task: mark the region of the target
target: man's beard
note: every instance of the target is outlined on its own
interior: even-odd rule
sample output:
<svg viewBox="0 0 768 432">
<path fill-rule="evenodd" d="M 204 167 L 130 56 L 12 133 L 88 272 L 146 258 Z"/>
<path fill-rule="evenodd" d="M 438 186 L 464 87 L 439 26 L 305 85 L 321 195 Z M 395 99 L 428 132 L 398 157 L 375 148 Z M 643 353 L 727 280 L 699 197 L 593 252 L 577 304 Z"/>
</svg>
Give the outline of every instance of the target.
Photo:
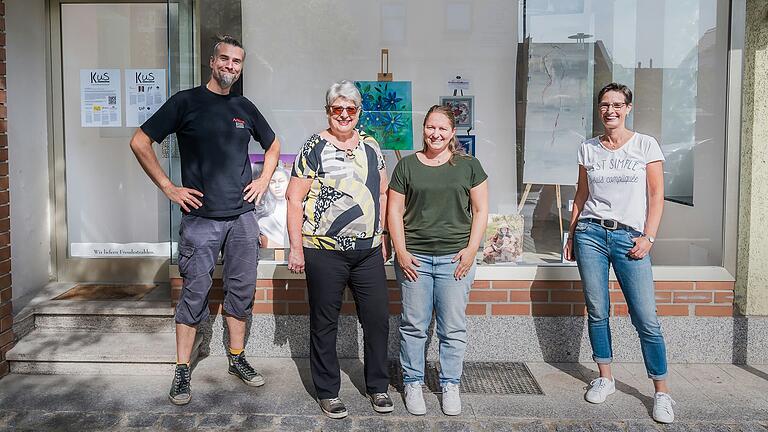
<svg viewBox="0 0 768 432">
<path fill-rule="evenodd" d="M 215 77 L 220 87 L 224 88 L 228 88 L 232 86 L 236 79 L 236 74 L 222 73 Z"/>
</svg>

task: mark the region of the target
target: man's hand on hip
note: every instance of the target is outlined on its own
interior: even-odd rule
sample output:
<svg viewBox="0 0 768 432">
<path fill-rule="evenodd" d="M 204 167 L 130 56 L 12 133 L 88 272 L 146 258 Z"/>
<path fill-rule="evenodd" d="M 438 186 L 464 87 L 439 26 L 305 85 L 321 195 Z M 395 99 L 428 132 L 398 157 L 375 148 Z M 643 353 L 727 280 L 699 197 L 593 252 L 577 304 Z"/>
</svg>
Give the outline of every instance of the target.
<svg viewBox="0 0 768 432">
<path fill-rule="evenodd" d="M 190 208 L 197 209 L 202 206 L 202 202 L 198 198 L 203 198 L 203 193 L 194 189 L 182 187 L 178 187 L 172 184 L 162 189 L 166 196 L 172 201 L 180 205 L 183 211 L 187 213 L 190 213 Z"/>
</svg>

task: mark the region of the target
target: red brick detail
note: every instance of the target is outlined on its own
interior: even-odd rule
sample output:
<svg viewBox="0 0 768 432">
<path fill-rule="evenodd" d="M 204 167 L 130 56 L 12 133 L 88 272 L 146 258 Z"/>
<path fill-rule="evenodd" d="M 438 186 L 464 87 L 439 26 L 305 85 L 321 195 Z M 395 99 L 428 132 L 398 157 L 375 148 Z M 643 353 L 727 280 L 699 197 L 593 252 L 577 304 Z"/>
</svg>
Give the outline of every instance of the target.
<svg viewBox="0 0 768 432">
<path fill-rule="evenodd" d="M 715 298 L 714 302 L 717 303 L 724 303 L 733 304 L 734 300 L 734 292 L 732 291 L 727 291 L 725 292 L 715 292 L 714 294 Z"/>
<path fill-rule="evenodd" d="M 565 304 L 555 304 L 537 303 L 533 303 L 532 306 L 532 316 L 567 316 L 571 314 L 571 305 Z"/>
<path fill-rule="evenodd" d="M 466 310 L 466 314 L 469 315 L 487 315 L 487 311 L 488 307 L 486 304 L 481 304 L 471 303 L 467 305 Z"/>
<path fill-rule="evenodd" d="M 571 315 L 578 316 L 586 316 L 587 312 L 586 305 L 582 303 L 583 304 L 573 304 L 572 307 Z"/>
<path fill-rule="evenodd" d="M 557 290 L 562 289 L 572 289 L 573 287 L 572 281 L 542 281 L 536 280 L 531 282 L 531 289 L 555 289 Z"/>
<path fill-rule="evenodd" d="M 578 303 L 584 301 L 584 294 L 580 291 L 551 291 L 550 295 L 552 303 Z"/>
<path fill-rule="evenodd" d="M 308 303 L 287 303 L 287 313 L 291 315 L 309 315 L 309 307 Z"/>
<path fill-rule="evenodd" d="M 396 302 L 400 302 L 401 300 L 401 293 L 399 289 L 389 289 L 388 292 L 388 298 L 390 302 L 394 301 Z"/>
<path fill-rule="evenodd" d="M 733 316 L 733 305 L 695 305 L 695 316 L 720 317 Z"/>
<path fill-rule="evenodd" d="M 515 281 L 491 281 L 492 288 L 497 289 L 530 289 L 532 281 L 513 280 Z"/>
<path fill-rule="evenodd" d="M 509 294 L 509 302 L 548 302 L 549 292 L 544 290 L 529 291 L 525 290 L 512 290 Z"/>
<path fill-rule="evenodd" d="M 673 303 L 712 303 L 713 299 L 713 293 L 704 291 L 674 291 L 673 294 Z"/>
<path fill-rule="evenodd" d="M 7 66 L 5 8 L 4 0 L 0 0 L 0 152 L 0 348 L 0 378 L 9 372 L 9 365 L 5 358 L 5 353 L 13 346 L 15 338 L 12 329 L 13 320 L 12 309 L 12 296 L 11 260 L 10 241 L 11 231 L 9 212 L 10 197 L 9 192 L 9 171 L 7 146 L 8 142 L 7 134 L 8 126 L 7 86 L 6 75 Z"/>
<path fill-rule="evenodd" d="M 628 310 L 628 306 L 625 304 L 614 304 L 613 307 L 614 316 L 627 316 L 629 315 Z"/>
<path fill-rule="evenodd" d="M 724 291 L 733 291 L 734 289 L 735 282 L 729 281 L 699 281 L 695 283 L 695 289 L 698 290 Z"/>
<path fill-rule="evenodd" d="M 657 303 L 657 304 L 672 303 L 672 293 L 663 291 L 661 292 L 656 292 L 655 295 L 655 299 Z"/>
<path fill-rule="evenodd" d="M 491 311 L 492 315 L 531 315 L 531 304 L 491 304 Z"/>
<path fill-rule="evenodd" d="M 282 288 L 286 288 L 286 280 L 274 279 L 276 280 L 266 279 L 259 279 L 256 283 L 256 287 Z"/>
<path fill-rule="evenodd" d="M 689 305 L 657 305 L 657 315 L 662 316 L 689 316 Z"/>
<path fill-rule="evenodd" d="M 10 316 L 6 316 L 1 319 L 0 320 L 0 332 L 3 332 L 12 328 L 13 322 L 13 317 L 9 315 Z"/>
<path fill-rule="evenodd" d="M 475 280 L 472 286 L 473 289 L 487 289 L 491 287 L 491 282 L 487 280 Z"/>
<path fill-rule="evenodd" d="M 614 303 L 626 303 L 625 297 L 621 291 L 616 292 L 616 291 L 609 293 L 611 302 Z"/>
<path fill-rule="evenodd" d="M 687 281 L 660 281 L 655 283 L 655 287 L 656 291 L 673 291 L 692 290 L 694 287 L 694 283 Z"/>
<path fill-rule="evenodd" d="M 492 290 L 482 290 L 472 289 L 469 294 L 469 302 L 506 302 L 508 298 L 508 295 L 506 291 Z"/>
<path fill-rule="evenodd" d="M 4 346 L 10 344 L 14 339 L 14 335 L 12 331 L 11 330 L 7 330 L 4 332 L 0 333 L 0 346 Z M 4 357 L 1 359 L 4 360 Z"/>
</svg>

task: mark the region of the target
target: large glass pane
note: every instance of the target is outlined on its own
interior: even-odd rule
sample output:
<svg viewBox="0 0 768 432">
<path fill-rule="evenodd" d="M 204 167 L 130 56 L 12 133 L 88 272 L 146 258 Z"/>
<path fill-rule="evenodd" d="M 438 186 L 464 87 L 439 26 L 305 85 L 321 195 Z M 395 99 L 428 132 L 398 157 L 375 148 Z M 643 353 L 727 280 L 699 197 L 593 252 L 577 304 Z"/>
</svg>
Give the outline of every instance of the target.
<svg viewBox="0 0 768 432">
<path fill-rule="evenodd" d="M 635 93 L 633 110 L 627 122 L 630 128 L 657 138 L 666 157 L 664 166 L 666 206 L 658 241 L 653 251 L 655 264 L 684 265 L 722 265 L 723 174 L 728 2 L 715 0 L 684 0 L 671 2 L 663 0 L 527 0 L 522 3 L 520 20 L 523 39 L 518 64 L 527 71 L 518 73 L 518 101 L 525 106 L 526 116 L 518 116 L 518 135 L 522 149 L 518 163 L 523 173 L 520 189 L 531 188 L 522 210 L 526 226 L 526 257 L 528 262 L 547 261 L 559 252 L 560 225 L 567 223 L 576 175 L 576 149 L 581 141 L 602 132 L 602 127 L 594 107 L 595 96 L 601 87 L 612 81 L 629 85 Z M 559 204 L 553 189 L 560 192 Z"/>
<path fill-rule="evenodd" d="M 144 120 L 148 113 L 165 100 L 167 89 L 168 48 L 167 5 L 163 3 L 63 4 L 61 8 L 63 83 L 64 140 L 66 171 L 66 195 L 68 255 L 72 257 L 105 257 L 168 256 L 168 230 L 169 208 L 167 200 L 147 178 L 131 152 L 128 144 L 136 125 Z M 158 152 L 161 164 L 167 169 L 169 155 Z"/>
</svg>

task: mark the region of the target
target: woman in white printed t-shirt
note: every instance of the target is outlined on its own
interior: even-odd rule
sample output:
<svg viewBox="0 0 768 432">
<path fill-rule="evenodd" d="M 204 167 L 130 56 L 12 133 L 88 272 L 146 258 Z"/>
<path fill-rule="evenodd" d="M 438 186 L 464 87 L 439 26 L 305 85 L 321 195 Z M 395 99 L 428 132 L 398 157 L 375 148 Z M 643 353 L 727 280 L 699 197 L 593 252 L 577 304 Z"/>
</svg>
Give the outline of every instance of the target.
<svg viewBox="0 0 768 432">
<path fill-rule="evenodd" d="M 595 361 L 599 370 L 599 377 L 592 381 L 584 398 L 590 403 L 601 403 L 616 390 L 611 371 L 612 352 L 610 326 L 609 265 L 613 268 L 627 303 L 631 321 L 638 333 L 646 370 L 655 387 L 653 419 L 661 423 L 670 423 L 675 419 L 666 382 L 667 368 L 665 343 L 657 317 L 650 254 L 662 215 L 664 199 L 662 162 L 664 158 L 658 143 L 653 137 L 626 129 L 625 120 L 632 108 L 632 92 L 627 86 L 611 82 L 598 93 L 599 112 L 605 133 L 582 143 L 578 152 L 579 174 L 570 227 L 570 233 L 564 252 L 568 260 L 576 259 L 581 277 L 588 315 L 588 331 Z"/>
</svg>

